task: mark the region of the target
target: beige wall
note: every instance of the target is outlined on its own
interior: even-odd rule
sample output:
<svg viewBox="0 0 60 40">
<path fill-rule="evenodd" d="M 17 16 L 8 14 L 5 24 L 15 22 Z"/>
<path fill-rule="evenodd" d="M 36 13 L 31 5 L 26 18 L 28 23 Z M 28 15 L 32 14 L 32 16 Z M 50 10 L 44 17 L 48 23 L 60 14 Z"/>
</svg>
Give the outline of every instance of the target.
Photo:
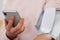
<svg viewBox="0 0 60 40">
<path fill-rule="evenodd" d="M 46 6 L 46 7 L 50 7 L 57 8 L 57 10 L 60 10 L 60 0 L 48 0 Z"/>
</svg>

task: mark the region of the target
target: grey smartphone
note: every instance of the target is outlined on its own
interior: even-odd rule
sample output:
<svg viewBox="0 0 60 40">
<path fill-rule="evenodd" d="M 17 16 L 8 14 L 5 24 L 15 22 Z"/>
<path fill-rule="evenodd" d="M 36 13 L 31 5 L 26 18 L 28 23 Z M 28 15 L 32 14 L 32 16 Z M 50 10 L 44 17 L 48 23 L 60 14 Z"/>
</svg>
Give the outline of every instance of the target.
<svg viewBox="0 0 60 40">
<path fill-rule="evenodd" d="M 3 13 L 6 19 L 9 20 L 11 16 L 15 16 L 14 24 L 12 25 L 16 26 L 21 18 L 18 12 L 17 11 L 13 11 L 9 10 L 11 11 L 3 11 Z"/>
</svg>

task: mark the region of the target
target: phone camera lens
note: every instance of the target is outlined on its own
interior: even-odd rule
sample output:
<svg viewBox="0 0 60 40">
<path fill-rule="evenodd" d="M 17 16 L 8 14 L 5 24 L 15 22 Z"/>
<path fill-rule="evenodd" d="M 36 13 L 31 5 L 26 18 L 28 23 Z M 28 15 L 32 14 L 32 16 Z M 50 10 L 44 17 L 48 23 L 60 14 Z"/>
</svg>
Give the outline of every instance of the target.
<svg viewBox="0 0 60 40">
<path fill-rule="evenodd" d="M 4 15 L 7 15 L 5 12 Z"/>
</svg>

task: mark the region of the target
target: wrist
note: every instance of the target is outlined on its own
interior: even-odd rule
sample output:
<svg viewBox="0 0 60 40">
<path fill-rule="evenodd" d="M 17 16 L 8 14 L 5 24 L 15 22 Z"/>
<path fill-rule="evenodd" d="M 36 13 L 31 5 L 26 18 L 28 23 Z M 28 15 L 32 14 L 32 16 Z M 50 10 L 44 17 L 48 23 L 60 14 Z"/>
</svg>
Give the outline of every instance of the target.
<svg viewBox="0 0 60 40">
<path fill-rule="evenodd" d="M 7 38 L 11 40 L 13 40 L 18 36 L 11 36 L 10 34 L 10 36 L 6 33 Z"/>
</svg>

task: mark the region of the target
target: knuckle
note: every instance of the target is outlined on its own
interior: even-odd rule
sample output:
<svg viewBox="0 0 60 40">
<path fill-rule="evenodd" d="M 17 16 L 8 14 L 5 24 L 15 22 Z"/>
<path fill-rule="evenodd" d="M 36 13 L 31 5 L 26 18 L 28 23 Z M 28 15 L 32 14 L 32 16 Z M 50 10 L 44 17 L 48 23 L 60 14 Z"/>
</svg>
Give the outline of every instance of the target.
<svg viewBox="0 0 60 40">
<path fill-rule="evenodd" d="M 23 30 L 25 29 L 21 29 L 21 32 L 25 31 Z"/>
</svg>

